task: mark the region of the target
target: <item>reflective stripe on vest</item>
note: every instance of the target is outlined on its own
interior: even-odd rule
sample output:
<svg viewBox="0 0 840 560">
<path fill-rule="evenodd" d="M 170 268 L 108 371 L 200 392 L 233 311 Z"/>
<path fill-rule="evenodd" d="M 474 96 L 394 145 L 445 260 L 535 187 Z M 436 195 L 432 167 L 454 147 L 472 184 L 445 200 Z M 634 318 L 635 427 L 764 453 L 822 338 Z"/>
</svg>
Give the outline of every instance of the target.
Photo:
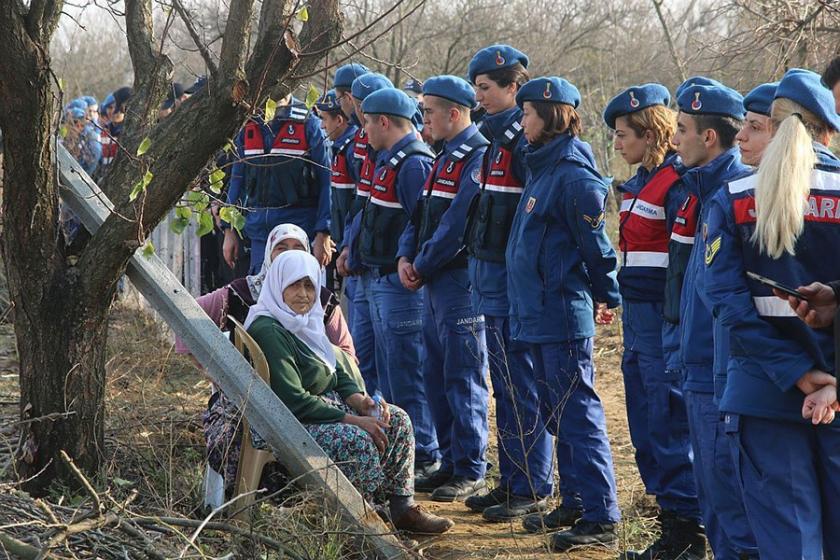
<svg viewBox="0 0 840 560">
<path fill-rule="evenodd" d="M 331 167 L 331 187 L 335 189 L 344 190 L 355 189 L 356 186 L 349 173 L 346 148 L 353 138 L 349 137 L 340 145 L 334 146 L 333 151 L 334 155 Z"/>
<path fill-rule="evenodd" d="M 840 224 L 840 196 L 828 194 L 817 194 L 821 192 L 831 191 L 836 192 L 840 191 L 840 174 L 814 170 L 812 174 L 811 188 L 804 214 L 807 222 L 835 223 Z M 733 210 L 736 223 L 741 224 L 755 223 L 756 219 L 754 195 L 733 200 Z M 729 191 L 733 194 L 740 194 L 755 188 L 756 174 L 729 184 Z"/>
<path fill-rule="evenodd" d="M 375 163 L 371 153 L 366 153 L 361 167 L 359 180 L 356 186 L 356 195 L 360 197 L 366 198 L 370 197 L 370 193 L 373 182 L 375 167 Z"/>
<path fill-rule="evenodd" d="M 661 169 L 646 183 L 635 197 L 629 193 L 625 193 L 620 212 L 620 248 L 624 256 L 624 266 L 667 268 L 669 260 L 668 251 L 669 237 L 666 225 L 666 214 L 664 206 L 669 190 L 680 178 L 673 166 L 669 165 Z"/>
<path fill-rule="evenodd" d="M 282 121 L 273 142 L 270 153 L 294 156 L 302 156 L 306 154 L 309 148 L 304 123 L 295 121 Z"/>
<path fill-rule="evenodd" d="M 788 302 L 775 296 L 754 296 L 753 301 L 759 315 L 767 317 L 796 317 L 796 314 L 790 306 Z"/>
<path fill-rule="evenodd" d="M 676 243 L 687 245 L 693 245 L 695 241 L 695 235 L 697 230 L 698 212 L 698 199 L 693 195 L 689 195 L 678 212 L 673 224 L 670 239 Z"/>
<path fill-rule="evenodd" d="M 371 203 L 388 208 L 399 209 L 403 208 L 397 196 L 396 188 L 397 168 L 391 166 L 390 163 L 378 168 L 369 194 Z"/>
<path fill-rule="evenodd" d="M 487 171 L 487 176 L 483 178 L 483 190 L 497 192 L 512 194 L 522 194 L 523 188 L 521 183 L 512 172 L 513 154 L 506 144 L 505 146 L 500 146 Z M 516 127 L 521 130 L 519 123 L 516 123 L 505 132 L 506 136 L 510 135 L 516 139 Z M 482 168 L 486 168 L 485 164 Z"/>
<path fill-rule="evenodd" d="M 363 125 L 356 133 L 353 138 L 353 158 L 362 160 L 366 158 L 368 154 L 368 140 Z"/>
</svg>

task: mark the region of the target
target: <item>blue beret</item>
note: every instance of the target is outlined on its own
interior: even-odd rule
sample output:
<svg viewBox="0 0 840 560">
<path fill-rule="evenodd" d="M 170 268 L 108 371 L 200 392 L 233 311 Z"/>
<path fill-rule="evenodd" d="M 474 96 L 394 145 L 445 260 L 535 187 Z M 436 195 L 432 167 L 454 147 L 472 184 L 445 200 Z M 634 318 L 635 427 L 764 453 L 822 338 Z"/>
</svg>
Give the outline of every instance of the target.
<svg viewBox="0 0 840 560">
<path fill-rule="evenodd" d="M 84 96 L 80 98 L 85 102 L 88 107 L 98 105 L 98 102 L 95 97 L 91 96 Z"/>
<path fill-rule="evenodd" d="M 109 93 L 105 98 L 100 108 L 104 110 L 106 108 L 114 104 L 115 100 L 113 94 Z"/>
<path fill-rule="evenodd" d="M 684 113 L 694 115 L 712 115 L 732 117 L 739 120 L 744 120 L 745 114 L 743 96 L 733 89 L 722 86 L 688 85 L 681 93 L 677 100 L 679 110 Z"/>
<path fill-rule="evenodd" d="M 605 109 L 603 117 L 605 122 L 611 129 L 615 129 L 615 122 L 617 117 L 633 113 L 652 106 L 661 105 L 667 107 L 670 102 L 670 94 L 666 87 L 657 83 L 649 83 L 627 88 L 611 100 Z"/>
<path fill-rule="evenodd" d="M 508 68 L 518 63 L 527 68 L 529 61 L 528 57 L 520 51 L 508 45 L 502 44 L 497 44 L 486 47 L 478 51 L 469 63 L 468 72 L 468 76 L 471 83 L 474 83 L 477 75 L 488 73 L 494 70 Z"/>
<path fill-rule="evenodd" d="M 784 98 L 792 100 L 811 112 L 836 131 L 840 131 L 840 116 L 836 113 L 835 102 L 832 92 L 822 84 L 820 75 L 810 71 L 794 68 L 786 72 L 776 89 L 775 98 Z"/>
<path fill-rule="evenodd" d="M 315 107 L 320 111 L 337 112 L 342 110 L 336 96 L 336 93 L 334 89 L 330 89 L 325 93 L 323 97 L 316 102 Z"/>
<path fill-rule="evenodd" d="M 334 78 L 334 88 L 351 88 L 353 81 L 358 77 L 371 71 L 365 66 L 359 63 L 351 63 L 341 66 L 336 70 Z"/>
<path fill-rule="evenodd" d="M 417 103 L 403 91 L 392 87 L 387 87 L 370 93 L 363 101 L 361 107 L 363 112 L 367 114 L 381 114 L 394 116 L 412 120 L 417 110 Z"/>
<path fill-rule="evenodd" d="M 79 120 L 84 119 L 86 115 L 86 111 L 78 106 L 73 106 L 68 108 L 67 113 L 73 118 Z"/>
<path fill-rule="evenodd" d="M 772 104 L 779 82 L 772 82 L 759 85 L 750 91 L 744 98 L 744 105 L 746 110 L 758 114 L 769 116 Z"/>
<path fill-rule="evenodd" d="M 429 95 L 443 98 L 471 109 L 475 104 L 475 92 L 472 86 L 464 79 L 456 76 L 448 75 L 430 77 L 423 85 L 423 92 L 424 96 Z"/>
<path fill-rule="evenodd" d="M 695 76 L 686 80 L 678 86 L 675 92 L 675 99 L 678 99 L 684 90 L 688 87 L 694 85 L 699 85 L 720 87 L 724 87 L 722 83 L 714 79 L 703 76 Z"/>
<path fill-rule="evenodd" d="M 358 77 L 352 82 L 351 89 L 352 96 L 359 100 L 363 100 L 370 94 L 381 89 L 394 87 L 392 82 L 385 76 L 381 74 L 369 72 Z"/>
<path fill-rule="evenodd" d="M 78 108 L 86 110 L 88 104 L 81 98 L 77 98 L 72 100 L 67 104 L 66 108 L 69 109 L 74 108 Z"/>
<path fill-rule="evenodd" d="M 581 99 L 580 93 L 576 87 L 565 79 L 557 77 L 540 77 L 531 80 L 522 86 L 516 96 L 516 102 L 521 109 L 525 101 L 538 102 L 560 103 L 570 105 L 575 108 L 579 106 Z"/>
<path fill-rule="evenodd" d="M 409 91 L 418 94 L 423 94 L 423 84 L 421 81 L 413 79 L 408 79 L 404 84 L 402 89 L 405 91 Z"/>
</svg>

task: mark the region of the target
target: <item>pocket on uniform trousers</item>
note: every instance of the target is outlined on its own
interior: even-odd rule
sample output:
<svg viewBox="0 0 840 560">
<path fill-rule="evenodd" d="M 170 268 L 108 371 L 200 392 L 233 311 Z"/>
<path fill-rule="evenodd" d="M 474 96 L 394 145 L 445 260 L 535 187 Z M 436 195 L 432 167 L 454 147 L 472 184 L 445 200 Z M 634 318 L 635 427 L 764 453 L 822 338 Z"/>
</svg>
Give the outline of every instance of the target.
<svg viewBox="0 0 840 560">
<path fill-rule="evenodd" d="M 743 419 L 740 415 L 727 413 L 724 416 L 724 430 L 728 437 L 731 444 L 733 453 L 733 460 L 736 478 L 739 485 L 743 490 L 744 486 L 744 470 L 749 469 L 751 474 L 759 483 L 763 482 L 765 477 L 748 452 L 743 442 Z"/>
</svg>

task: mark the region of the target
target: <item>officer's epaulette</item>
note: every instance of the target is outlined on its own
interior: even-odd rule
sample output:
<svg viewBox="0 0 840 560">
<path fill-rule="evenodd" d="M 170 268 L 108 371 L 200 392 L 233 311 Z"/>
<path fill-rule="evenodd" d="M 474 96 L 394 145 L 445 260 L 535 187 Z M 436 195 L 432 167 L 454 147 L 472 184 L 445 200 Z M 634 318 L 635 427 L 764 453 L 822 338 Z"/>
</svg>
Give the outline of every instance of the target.
<svg viewBox="0 0 840 560">
<path fill-rule="evenodd" d="M 397 168 L 400 164 L 404 160 L 411 155 L 419 154 L 434 158 L 434 155 L 425 143 L 418 140 L 414 140 L 407 145 L 392 156 L 388 162 L 388 165 L 393 168 Z"/>
<path fill-rule="evenodd" d="M 343 151 L 354 139 L 354 135 L 348 135 L 348 137 L 342 142 L 340 144 L 336 144 L 334 153 L 339 153 Z"/>
<path fill-rule="evenodd" d="M 309 113 L 309 111 L 305 105 L 290 105 L 288 108 L 288 116 L 286 117 L 288 120 L 299 121 L 305 121 Z"/>
<path fill-rule="evenodd" d="M 506 146 L 512 144 L 518 140 L 522 132 L 523 128 L 519 121 L 515 121 L 504 131 L 505 143 Z"/>
<path fill-rule="evenodd" d="M 447 157 L 448 161 L 458 162 L 468 157 L 475 149 L 489 145 L 489 142 L 481 134 L 477 133 L 472 136 L 450 153 Z"/>
</svg>

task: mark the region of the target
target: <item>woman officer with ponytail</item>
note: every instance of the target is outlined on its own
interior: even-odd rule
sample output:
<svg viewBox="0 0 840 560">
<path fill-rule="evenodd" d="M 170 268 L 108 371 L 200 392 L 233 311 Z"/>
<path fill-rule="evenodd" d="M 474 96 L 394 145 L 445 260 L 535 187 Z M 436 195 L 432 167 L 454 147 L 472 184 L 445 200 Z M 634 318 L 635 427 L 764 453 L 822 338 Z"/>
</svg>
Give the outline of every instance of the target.
<svg viewBox="0 0 840 560">
<path fill-rule="evenodd" d="M 762 560 L 840 558 L 840 511 L 831 504 L 840 493 L 840 422 L 833 422 L 837 403 L 834 341 L 830 330 L 810 328 L 797 318 L 786 301 L 773 296 L 772 289 L 747 274 L 754 273 L 792 287 L 840 277 L 840 261 L 835 250 L 840 244 L 840 162 L 826 147 L 840 127 L 831 92 L 821 85 L 818 74 L 796 68 L 787 72 L 777 88 L 771 111 L 771 124 L 774 134 L 755 175 L 731 183 L 714 196 L 703 229 L 705 244 L 704 298 L 729 333 L 730 351 L 725 388 L 720 404 L 746 506 Z M 813 400 L 822 403 L 816 410 L 810 405 Z"/>
</svg>

